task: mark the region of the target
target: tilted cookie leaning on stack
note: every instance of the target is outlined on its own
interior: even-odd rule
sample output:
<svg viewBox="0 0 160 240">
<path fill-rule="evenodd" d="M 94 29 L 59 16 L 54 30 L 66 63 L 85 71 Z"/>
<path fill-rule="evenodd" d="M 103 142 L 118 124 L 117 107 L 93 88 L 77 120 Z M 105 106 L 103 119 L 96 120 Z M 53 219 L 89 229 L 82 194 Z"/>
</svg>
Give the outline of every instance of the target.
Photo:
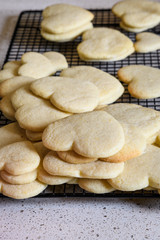
<svg viewBox="0 0 160 240">
<path fill-rule="evenodd" d="M 67 4 L 57 4 L 49 6 L 48 7 L 44 9 L 43 14 L 42 12 L 43 19 L 41 23 L 41 33 L 42 37 L 50 41 L 61 42 L 65 42 L 73 40 L 75 38 L 80 35 L 85 31 L 92 28 L 93 26 L 91 22 L 93 20 L 94 16 L 92 13 L 82 8 L 75 6 Z"/>
<path fill-rule="evenodd" d="M 128 31 L 135 32 L 141 32 L 154 27 L 160 23 L 160 3 L 147 0 L 140 0 L 142 1 L 136 0 L 125 0 L 117 3 L 112 7 L 112 12 L 117 16 L 121 18 L 120 26 L 124 29 Z"/>
<path fill-rule="evenodd" d="M 82 36 L 83 41 L 78 45 L 77 50 L 80 58 L 85 61 L 116 61 L 121 60 L 132 54 L 134 51 L 133 42 L 126 36 L 119 31 L 114 29 L 102 27 L 98 28 L 94 28 L 90 30 L 87 30 Z"/>
</svg>

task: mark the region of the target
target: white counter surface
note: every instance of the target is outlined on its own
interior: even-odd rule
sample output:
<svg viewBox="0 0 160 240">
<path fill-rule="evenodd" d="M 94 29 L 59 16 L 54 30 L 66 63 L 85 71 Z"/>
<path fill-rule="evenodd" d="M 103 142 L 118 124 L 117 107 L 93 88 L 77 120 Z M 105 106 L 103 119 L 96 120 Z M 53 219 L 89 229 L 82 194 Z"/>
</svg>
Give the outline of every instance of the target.
<svg viewBox="0 0 160 240">
<path fill-rule="evenodd" d="M 21 240 L 25 239 L 32 240 L 40 239 L 47 240 L 91 240 L 120 240 L 118 239 L 127 240 L 142 240 L 146 239 L 153 240 L 160 240 L 160 199 L 137 199 L 133 200 L 129 199 L 102 199 L 98 198 L 94 199 L 80 198 L 60 198 L 44 199 L 40 198 L 38 199 L 31 199 L 18 201 L 9 199 L 0 199 L 0 239 L 5 240 Z M 18 15 L 22 10 L 41 9 L 54 3 L 65 2 L 88 8 L 110 8 L 117 0 L 80 0 L 59 1 L 51 0 L 0 0 L 0 66 L 2 65 L 7 51 L 8 45 L 12 35 Z"/>
</svg>

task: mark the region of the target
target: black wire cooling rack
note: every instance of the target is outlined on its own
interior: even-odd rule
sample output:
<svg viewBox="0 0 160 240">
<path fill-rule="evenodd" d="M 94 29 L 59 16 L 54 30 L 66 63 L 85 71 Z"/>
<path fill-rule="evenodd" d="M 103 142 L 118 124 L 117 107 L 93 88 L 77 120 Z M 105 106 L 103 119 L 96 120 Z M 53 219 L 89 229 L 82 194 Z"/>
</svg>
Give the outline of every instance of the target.
<svg viewBox="0 0 160 240">
<path fill-rule="evenodd" d="M 25 52 L 33 51 L 42 53 L 48 51 L 55 51 L 60 52 L 66 56 L 69 66 L 86 65 L 94 66 L 115 76 L 116 76 L 118 69 L 124 66 L 134 64 L 140 64 L 147 65 L 158 68 L 160 67 L 160 51 L 153 52 L 144 54 L 139 53 L 135 53 L 123 60 L 114 62 L 95 62 L 87 63 L 79 59 L 76 49 L 78 44 L 81 42 L 81 37 L 79 37 L 73 41 L 65 43 L 60 43 L 50 42 L 42 38 L 40 34 L 40 23 L 42 19 L 42 11 L 23 11 L 20 15 L 13 35 L 11 41 L 6 57 L 5 62 L 15 60 L 19 60 Z M 95 194 L 87 192 L 83 190 L 77 185 L 71 185 L 66 184 L 58 186 L 49 186 L 44 192 L 36 197 L 125 197 L 129 198 L 138 197 L 160 197 L 160 195 L 155 191 L 147 191 L 143 190 L 134 192 L 127 192 L 115 191 L 111 193 L 105 194 Z M 95 16 L 93 23 L 95 27 L 110 27 L 119 30 L 129 37 L 133 41 L 135 41 L 135 34 L 122 30 L 119 26 L 119 19 L 114 16 L 110 10 L 106 10 L 91 10 Z M 145 107 L 149 107 L 160 111 L 160 98 L 145 100 L 139 100 L 135 98 L 132 98 L 128 92 L 126 85 L 124 84 L 126 90 L 124 94 L 117 102 L 132 103 L 139 104 Z M 5 118 L 0 111 L 0 126 L 3 126 L 11 122 Z M 148 31 L 159 34 L 160 32 L 160 24 L 154 28 Z"/>
</svg>

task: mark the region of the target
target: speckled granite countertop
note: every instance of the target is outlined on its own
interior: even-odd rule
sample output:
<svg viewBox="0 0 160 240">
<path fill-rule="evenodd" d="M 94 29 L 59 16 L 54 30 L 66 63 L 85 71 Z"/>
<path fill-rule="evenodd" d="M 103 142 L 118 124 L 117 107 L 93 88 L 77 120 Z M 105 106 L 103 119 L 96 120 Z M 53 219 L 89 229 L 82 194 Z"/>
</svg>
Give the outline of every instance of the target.
<svg viewBox="0 0 160 240">
<path fill-rule="evenodd" d="M 5 198 L 0 200 L 0 239 L 7 240 L 21 240 L 25 239 L 32 240 L 40 239 L 47 240 L 76 240 L 80 239 L 85 240 L 120 240 L 142 240 L 146 239 L 153 240 L 160 240 L 160 229 L 159 225 L 160 221 L 160 200 L 158 199 L 102 199 L 98 198 L 94 199 L 79 198 L 33 199 L 18 201 Z M 97 1 L 93 0 L 80 0 L 82 1 L 74 0 L 65 1 L 44 0 L 0 0 L 0 66 L 2 65 L 7 51 L 9 42 L 11 38 L 19 13 L 23 10 L 38 9 L 42 9 L 48 5 L 58 2 L 66 2 L 88 8 L 110 8 L 117 0 L 101 0 Z"/>
</svg>

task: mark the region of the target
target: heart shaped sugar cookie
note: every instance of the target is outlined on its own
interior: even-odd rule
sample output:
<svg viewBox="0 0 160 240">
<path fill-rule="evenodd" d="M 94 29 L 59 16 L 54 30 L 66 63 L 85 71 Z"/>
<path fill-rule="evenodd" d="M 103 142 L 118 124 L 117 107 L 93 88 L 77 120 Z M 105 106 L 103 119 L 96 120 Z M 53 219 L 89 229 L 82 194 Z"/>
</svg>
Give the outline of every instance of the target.
<svg viewBox="0 0 160 240">
<path fill-rule="evenodd" d="M 43 14 L 42 14 L 44 19 L 43 20 L 41 23 L 41 25 L 42 29 L 49 33 L 58 34 L 65 33 L 72 30 L 76 29 L 85 24 L 86 24 L 92 20 L 94 16 L 92 13 L 82 8 L 68 4 L 54 4 L 56 5 L 52 5 L 44 9 Z"/>
<path fill-rule="evenodd" d="M 118 31 L 110 28 L 106 28 L 100 27 L 102 28 L 94 28 L 87 31 L 83 34 L 83 41 L 78 45 L 77 50 L 79 55 L 82 60 L 87 60 L 96 61 L 100 60 L 111 61 L 115 61 L 126 57 L 132 53 L 134 52 L 133 42 L 126 36 Z"/>
<path fill-rule="evenodd" d="M 160 148 L 157 147 L 152 145 L 148 145 L 147 149 L 144 154 L 136 158 L 131 159 L 125 162 L 123 172 L 117 177 L 113 179 L 110 179 L 109 182 L 113 187 L 119 190 L 126 191 L 133 191 L 145 188 L 149 186 L 154 187 L 159 189 L 160 187 L 160 173 L 159 175 L 160 169 L 160 160 L 159 162 L 160 154 Z"/>
<path fill-rule="evenodd" d="M 35 196 L 39 194 L 43 191 L 44 191 L 47 186 L 46 184 L 39 182 L 41 181 L 36 180 L 30 183 L 26 184 L 19 185 L 15 185 L 7 183 L 1 178 L 0 179 L 0 191 L 3 195 L 16 199 L 24 199 L 29 198 Z"/>
<path fill-rule="evenodd" d="M 129 65 L 131 66 L 126 66 L 118 70 L 118 76 L 120 80 L 128 84 L 128 90 L 130 94 L 134 97 L 141 99 L 146 99 L 155 98 L 160 96 L 160 83 L 159 78 L 160 70 L 152 67 L 140 65 Z"/>
<path fill-rule="evenodd" d="M 75 114 L 66 118 L 67 119 L 62 119 L 51 124 L 45 129 L 42 136 L 42 140 L 45 147 L 54 151 L 64 151 L 73 150 L 77 153 L 83 156 L 91 158 L 102 157 L 108 157 L 119 151 L 123 147 L 124 143 L 124 133 L 122 128 L 118 121 L 114 119 L 111 115 L 103 111 L 94 111 L 86 113 L 79 114 Z"/>
<path fill-rule="evenodd" d="M 101 161 L 97 161 L 83 164 L 73 164 L 62 161 L 57 155 L 56 153 L 51 151 L 45 157 L 43 161 L 43 166 L 46 171 L 52 175 L 61 176 L 75 177 L 82 178 L 102 179 L 113 178 L 119 175 L 123 170 L 124 163 L 109 163 Z"/>
<path fill-rule="evenodd" d="M 31 172 L 19 175 L 12 175 L 5 171 L 1 171 L 0 174 L 1 177 L 6 183 L 19 185 L 26 184 L 30 183 L 36 180 L 37 176 L 37 170 L 38 169 L 34 170 Z"/>
<path fill-rule="evenodd" d="M 40 162 L 40 158 L 38 154 L 33 146 L 31 142 L 27 141 L 24 141 L 20 142 L 16 142 L 3 147 L 0 150 L 0 169 L 3 170 L 4 170 L 13 175 L 18 175 L 33 171 L 33 170 L 37 168 Z"/>
<path fill-rule="evenodd" d="M 61 72 L 60 76 L 64 77 L 75 78 L 80 80 L 81 81 L 89 81 L 95 84 L 97 87 L 99 91 L 100 98 L 99 103 L 99 105 L 104 105 L 109 104 L 115 101 L 123 94 L 124 90 L 124 89 L 121 83 L 114 77 L 108 73 L 96 68 L 89 66 L 78 66 L 74 67 L 68 68 Z"/>
<path fill-rule="evenodd" d="M 66 60 L 62 54 L 55 52 L 47 52 L 43 54 L 35 52 L 28 52 L 24 54 L 23 55 L 21 59 L 22 64 L 18 70 L 18 74 L 22 76 L 26 76 L 35 78 L 39 78 L 48 76 L 54 74 L 57 70 L 61 70 L 68 67 Z"/>
<path fill-rule="evenodd" d="M 116 104 L 110 105 L 102 109 L 102 110 L 107 112 L 120 122 L 123 128 L 124 132 L 125 139 L 125 143 L 122 149 L 117 153 L 107 158 L 104 158 L 100 160 L 111 162 L 117 162 L 126 161 L 133 158 L 137 157 L 144 153 L 148 143 L 152 145 L 155 141 L 160 128 L 160 114 L 159 112 L 152 109 L 142 107 L 138 105 L 131 104 L 127 104 L 119 103 L 120 104 Z"/>
<path fill-rule="evenodd" d="M 126 124 L 129 126 L 138 130 L 140 135 L 144 136 L 147 140 L 148 141 L 151 137 L 153 141 L 148 143 L 153 143 L 157 136 L 160 129 L 160 112 L 150 108 L 144 107 L 141 106 L 136 104 L 120 103 L 116 103 L 105 107 L 103 110 L 110 114 L 118 121 L 122 124 Z"/>
<path fill-rule="evenodd" d="M 136 41 L 134 45 L 136 52 L 146 53 L 148 52 L 155 51 L 159 49 L 160 49 L 160 36 L 153 33 L 147 32 L 143 32 L 145 33 L 140 33 L 136 35 Z"/>
<path fill-rule="evenodd" d="M 72 40 L 77 37 L 83 32 L 89 29 L 93 28 L 93 24 L 90 22 L 87 23 L 81 26 L 80 27 L 70 31 L 63 33 L 59 34 L 55 34 L 44 31 L 46 30 L 41 29 L 41 33 L 42 37 L 46 39 L 47 40 L 57 42 L 67 42 Z"/>
<path fill-rule="evenodd" d="M 84 81 L 82 82 L 76 79 L 71 78 L 59 77 L 46 77 L 48 78 L 44 78 L 36 80 L 35 83 L 31 84 L 30 88 L 35 94 L 44 98 L 50 98 L 51 103 L 56 107 L 59 109 L 67 112 L 76 113 L 91 111 L 97 107 L 98 106 L 99 98 L 99 93 L 98 89 L 93 83 L 88 81 Z"/>
</svg>

